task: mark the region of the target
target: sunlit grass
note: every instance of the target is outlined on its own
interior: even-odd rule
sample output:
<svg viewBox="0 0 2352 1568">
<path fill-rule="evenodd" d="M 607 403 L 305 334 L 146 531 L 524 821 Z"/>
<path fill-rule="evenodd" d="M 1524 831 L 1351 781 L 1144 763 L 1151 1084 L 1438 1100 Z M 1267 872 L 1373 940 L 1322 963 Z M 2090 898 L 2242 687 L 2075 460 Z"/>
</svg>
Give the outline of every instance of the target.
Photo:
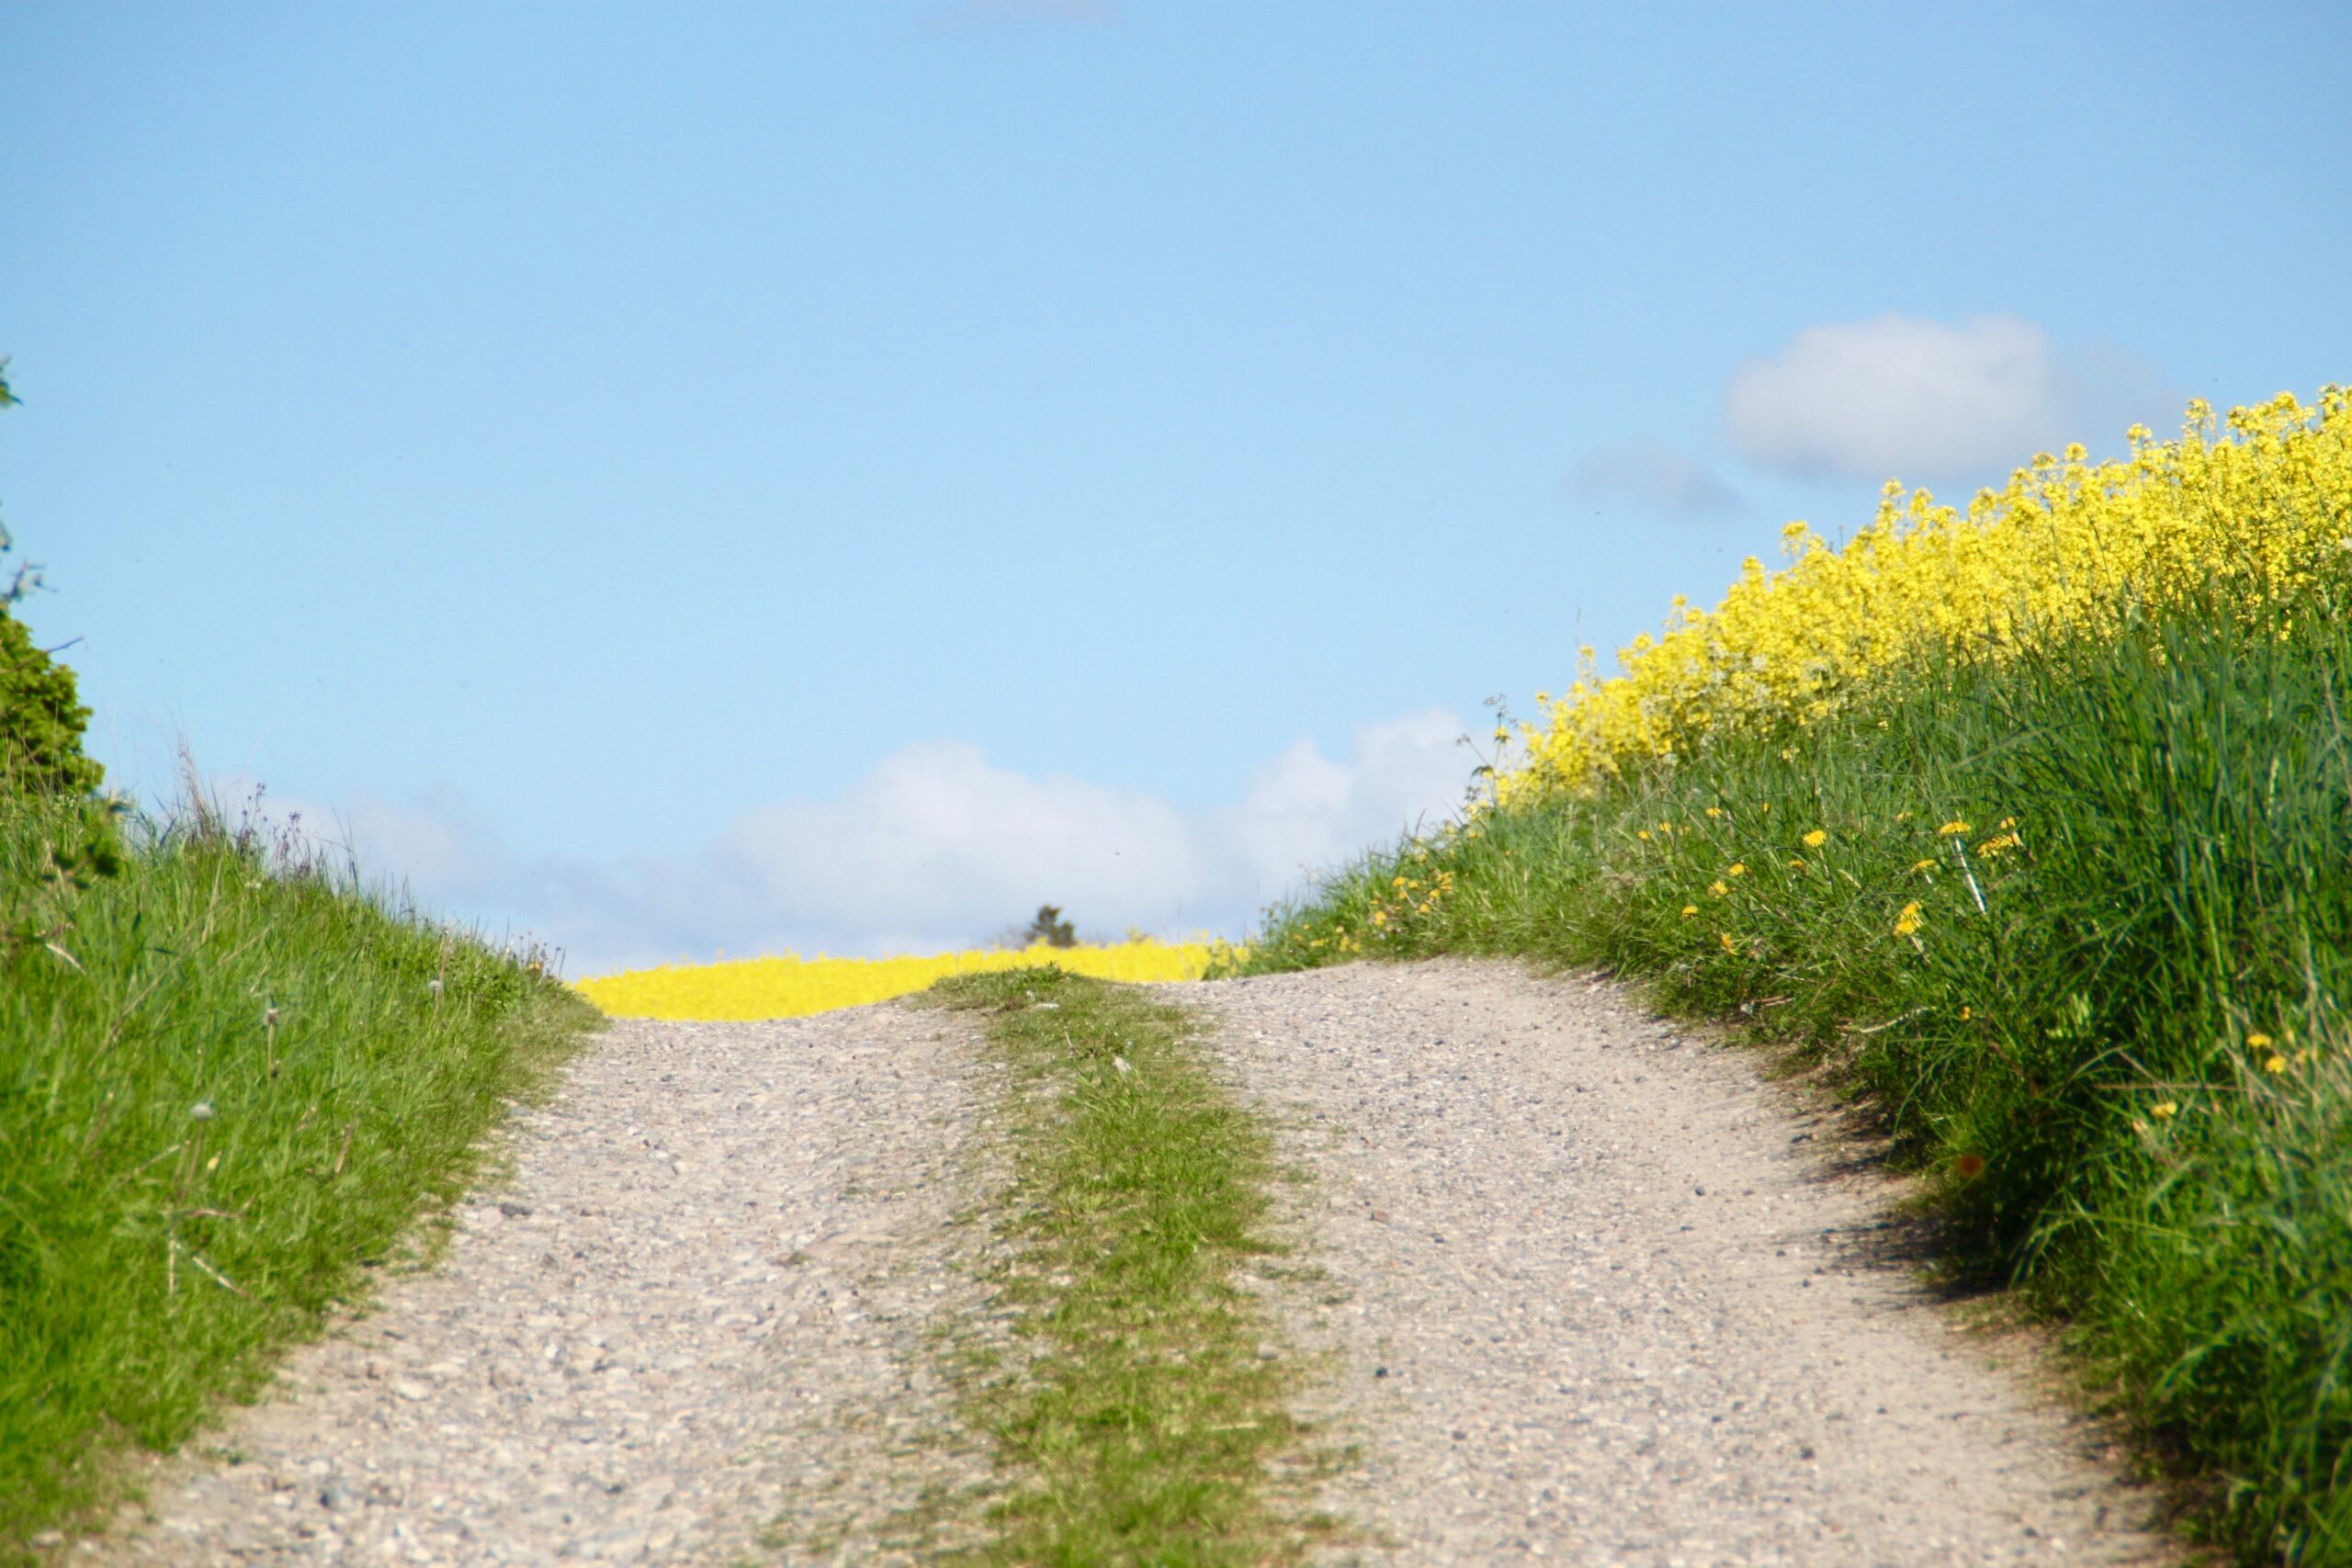
<svg viewBox="0 0 2352 1568">
<path fill-rule="evenodd" d="M 120 872 L 77 887 L 57 874 L 57 846 L 82 830 L 79 801 L 0 801 L 0 1562 L 15 1562 L 28 1536 L 103 1506 L 117 1491 L 124 1446 L 169 1450 L 197 1432 L 220 1400 L 254 1391 L 285 1345 L 314 1331 L 330 1304 L 365 1296 L 373 1267 L 394 1262 L 420 1212 L 454 1197 L 481 1165 L 481 1143 L 516 1099 L 542 1086 L 595 1015 L 529 961 L 397 912 L 313 862 L 293 862 L 200 810 L 165 826 L 134 825 Z"/>
</svg>

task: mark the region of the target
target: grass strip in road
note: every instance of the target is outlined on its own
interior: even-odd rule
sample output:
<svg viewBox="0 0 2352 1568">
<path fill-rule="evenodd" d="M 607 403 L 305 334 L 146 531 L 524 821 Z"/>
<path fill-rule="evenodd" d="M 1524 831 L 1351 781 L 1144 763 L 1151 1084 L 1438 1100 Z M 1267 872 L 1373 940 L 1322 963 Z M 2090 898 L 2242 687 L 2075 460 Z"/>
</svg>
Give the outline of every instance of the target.
<svg viewBox="0 0 2352 1568">
<path fill-rule="evenodd" d="M 928 995 L 938 1005 L 983 1016 L 989 1042 L 1011 1069 L 1012 1182 L 1001 1224 L 1014 1251 L 996 1284 L 1016 1316 L 1016 1366 L 975 1366 L 965 1381 L 965 1417 L 994 1440 L 1010 1485 L 992 1508 L 995 1539 L 968 1560 L 1009 1563 L 1237 1564 L 1295 1561 L 1308 1540 L 1335 1527 L 1294 1506 L 1272 1470 L 1305 1436 L 1284 1406 L 1300 1376 L 1255 1300 L 1234 1278 L 1243 1262 L 1282 1251 L 1267 1232 L 1274 1161 L 1269 1133 L 1212 1077 L 1197 1044 L 1195 1015 L 1126 988 L 1045 967 L 944 981 Z"/>
</svg>

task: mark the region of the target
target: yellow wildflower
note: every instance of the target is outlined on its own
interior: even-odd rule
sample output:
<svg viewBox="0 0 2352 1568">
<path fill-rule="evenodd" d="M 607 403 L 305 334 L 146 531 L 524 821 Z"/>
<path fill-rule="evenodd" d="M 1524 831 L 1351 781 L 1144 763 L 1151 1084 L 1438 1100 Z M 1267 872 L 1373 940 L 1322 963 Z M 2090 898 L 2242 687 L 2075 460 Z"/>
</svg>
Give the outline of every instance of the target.
<svg viewBox="0 0 2352 1568">
<path fill-rule="evenodd" d="M 1826 842 L 1826 830 L 1817 829 L 1804 834 L 1802 841 L 1809 848 L 1819 848 Z"/>
<path fill-rule="evenodd" d="M 1738 877 L 1746 874 L 1747 869 L 1743 863 L 1735 863 L 1728 869 L 1727 874 L 1732 877 Z"/>
<path fill-rule="evenodd" d="M 2150 1115 L 2161 1120 L 2172 1118 L 2177 1114 L 2179 1108 L 2177 1101 L 2167 1099 L 2150 1107 Z"/>
<path fill-rule="evenodd" d="M 1729 933 L 1719 931 L 1718 935 L 1720 943 L 1726 953 L 1736 953 L 1736 946 L 1733 938 Z"/>
<path fill-rule="evenodd" d="M 2267 1033 L 2257 1032 L 2247 1034 L 2245 1043 L 2249 1049 L 2260 1049 L 2270 1046 L 2273 1043 L 2272 1037 Z"/>
<path fill-rule="evenodd" d="M 1686 919 L 1693 917 L 1700 912 L 1698 906 L 1691 904 L 1686 904 L 1681 910 L 1681 916 Z"/>
<path fill-rule="evenodd" d="M 1710 883 L 1709 890 L 1712 894 L 1719 897 L 1727 896 L 1730 890 L 1726 884 L 1721 878 Z"/>
<path fill-rule="evenodd" d="M 1955 836 L 1964 834 L 1971 830 L 1970 825 L 1964 820 L 1955 818 L 1941 825 L 1937 830 L 1939 836 Z"/>
<path fill-rule="evenodd" d="M 1916 901 L 1905 905 L 1900 912 L 1894 928 L 1894 934 L 1898 936 L 1911 936 L 1918 931 L 1922 924 L 1921 905 Z"/>
</svg>

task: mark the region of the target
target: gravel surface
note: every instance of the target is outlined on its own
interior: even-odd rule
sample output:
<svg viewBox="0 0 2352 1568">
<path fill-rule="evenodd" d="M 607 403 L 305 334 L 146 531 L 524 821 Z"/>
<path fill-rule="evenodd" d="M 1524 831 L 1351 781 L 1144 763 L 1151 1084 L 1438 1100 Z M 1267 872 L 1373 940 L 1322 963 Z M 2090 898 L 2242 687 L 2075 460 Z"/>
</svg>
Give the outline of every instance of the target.
<svg viewBox="0 0 2352 1568">
<path fill-rule="evenodd" d="M 2152 1506 L 2094 1452 L 2093 1434 L 2041 1400 L 1886 1255 L 1893 1182 L 1838 1168 L 1829 1122 L 1762 1077 L 1756 1055 L 1705 1049 L 1595 981 L 1536 978 L 1517 965 L 1450 960 L 1403 966 L 1368 964 L 1165 990 L 1220 1013 L 1227 1070 L 1282 1121 L 1286 1157 L 1314 1174 L 1291 1223 L 1329 1284 L 1290 1293 L 1294 1338 L 1332 1356 L 1333 1377 L 1307 1413 L 1364 1445 L 1365 1462 L 1334 1481 L 1320 1501 L 1377 1533 L 1330 1560 L 1482 1564 L 1544 1559 L 1592 1564 L 1915 1564 L 2174 1562 L 2160 1540 L 2136 1529 Z"/>
<path fill-rule="evenodd" d="M 509 1142 L 515 1179 L 460 1208 L 447 1259 L 433 1271 L 385 1281 L 379 1310 L 296 1352 L 271 1394 L 151 1478 L 151 1510 L 132 1509 L 101 1544 L 68 1547 L 65 1560 L 170 1563 L 718 1563 L 742 1561 L 912 1561 L 876 1542 L 927 1481 L 956 1485 L 987 1471 L 969 1450 L 910 1441 L 949 1430 L 945 1394 L 929 1371 L 928 1327 L 940 1313 L 973 1310 L 969 1252 L 984 1227 L 951 1224 L 991 1095 L 967 1030 L 941 1015 L 884 1006 L 808 1020 L 751 1024 L 618 1023 L 583 1052 L 548 1108 L 519 1116 Z M 759 1546 L 780 1514 L 785 1548 Z"/>
<path fill-rule="evenodd" d="M 1862 1564 L 2172 1562 L 2086 1429 L 2056 1411 L 1889 1258 L 1891 1181 L 1858 1170 L 1829 1122 L 1743 1054 L 1710 1051 L 1628 1005 L 1611 986 L 1446 960 L 1159 988 L 1220 1016 L 1214 1052 L 1233 1082 L 1276 1114 L 1287 1158 L 1316 1179 L 1284 1191 L 1308 1276 L 1270 1266 L 1256 1282 L 1329 1372 L 1303 1412 L 1363 1454 L 1329 1481 L 1320 1502 L 1368 1528 L 1327 1560 L 1417 1563 Z M 1001 1179 L 989 1117 L 1000 1085 L 967 1022 L 888 1005 L 763 1025 L 621 1022 L 582 1055 L 548 1108 L 519 1115 L 507 1142 L 515 1177 L 460 1208 L 446 1260 L 383 1285 L 379 1308 L 295 1353 L 272 1395 L 152 1473 L 151 1498 L 102 1540 L 62 1543 L 62 1561 L 168 1564 L 920 1562 L 969 1524 L 910 1529 L 900 1511 L 988 1492 L 987 1457 L 956 1431 L 932 1334 L 1002 1326 L 976 1278 L 995 1243 L 958 1213 Z"/>
</svg>

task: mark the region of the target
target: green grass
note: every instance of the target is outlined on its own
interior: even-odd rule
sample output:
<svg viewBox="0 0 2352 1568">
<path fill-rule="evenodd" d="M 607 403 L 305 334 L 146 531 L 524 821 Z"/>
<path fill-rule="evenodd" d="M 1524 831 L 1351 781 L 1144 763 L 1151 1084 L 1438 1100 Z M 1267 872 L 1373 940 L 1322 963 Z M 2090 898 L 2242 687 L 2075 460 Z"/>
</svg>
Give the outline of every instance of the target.
<svg viewBox="0 0 2352 1568">
<path fill-rule="evenodd" d="M 33 1532 L 92 1521 L 119 1493 L 126 1446 L 168 1450 L 196 1433 L 222 1399 L 251 1395 L 288 1343 L 314 1332 L 329 1304 L 363 1297 L 372 1270 L 397 1263 L 418 1213 L 450 1201 L 480 1167 L 479 1145 L 516 1097 L 533 1094 L 594 1020 L 593 1010 L 519 959 L 408 917 L 202 811 L 175 828 L 135 827 L 119 874 L 69 875 L 87 819 L 80 806 L 0 798 L 0 1561 L 17 1560 Z"/>
<path fill-rule="evenodd" d="M 1379 956 L 1476 952 L 1611 967 L 1645 980 L 1660 1006 L 1741 1021 L 1755 1037 L 1808 1052 L 1876 1111 L 1944 1218 L 1956 1275 L 2018 1287 L 2019 1300 L 2062 1322 L 2093 1393 L 2132 1416 L 2151 1457 L 2182 1485 L 2190 1525 L 2249 1562 L 2352 1563 L 2352 1035 L 2340 1007 L 2352 978 L 2352 625 L 2324 593 L 2253 625 L 2183 614 L 2007 669 L 1944 668 L 1810 732 L 1723 740 L 1678 765 L 1621 779 L 1591 800 L 1505 812 L 1363 861 L 1301 905 L 1278 910 L 1247 964 L 1261 970 L 1334 962 L 1344 935 Z"/>
<path fill-rule="evenodd" d="M 1010 1074 L 1012 1186 L 998 1206 L 1015 1255 L 994 1282 L 1014 1312 L 1018 1348 L 1003 1364 L 967 1366 L 966 1418 L 994 1440 L 1010 1483 L 992 1510 L 996 1539 L 970 1560 L 995 1563 L 1214 1565 L 1291 1561 L 1329 1522 L 1298 1513 L 1269 1471 L 1304 1435 L 1283 1407 L 1301 1373 L 1290 1357 L 1261 1358 L 1276 1337 L 1252 1297 L 1232 1280 L 1238 1265 L 1281 1251 L 1268 1235 L 1268 1183 L 1275 1176 L 1268 1134 L 1212 1079 L 1193 1038 L 1193 1016 L 1120 987 L 1044 967 L 944 981 L 928 995 L 938 1005 L 979 1014 Z"/>
</svg>

